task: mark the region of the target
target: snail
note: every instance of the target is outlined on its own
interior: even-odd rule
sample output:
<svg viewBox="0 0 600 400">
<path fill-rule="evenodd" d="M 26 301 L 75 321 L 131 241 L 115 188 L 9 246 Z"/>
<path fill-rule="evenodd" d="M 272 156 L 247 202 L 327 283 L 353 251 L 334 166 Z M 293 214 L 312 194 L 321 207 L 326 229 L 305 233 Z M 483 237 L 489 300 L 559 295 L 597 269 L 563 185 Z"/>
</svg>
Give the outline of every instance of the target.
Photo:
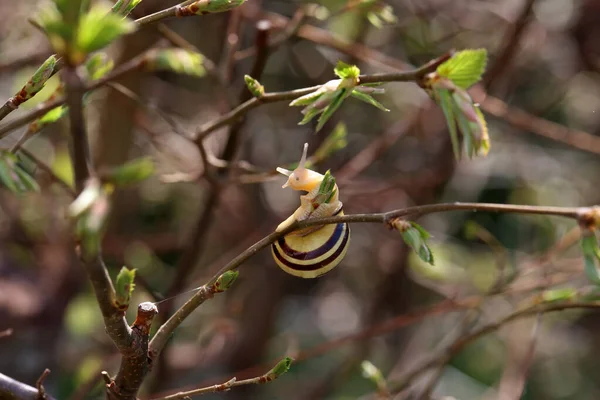
<svg viewBox="0 0 600 400">
<path fill-rule="evenodd" d="M 271 246 L 273 258 L 280 268 L 292 275 L 303 278 L 315 278 L 328 272 L 338 265 L 346 255 L 350 238 L 350 229 L 348 223 L 339 223 L 319 226 L 313 226 L 289 233 L 275 241 Z M 276 228 L 276 232 L 281 232 L 295 222 L 314 218 L 343 215 L 342 203 L 339 199 L 339 192 L 334 178 L 329 170 L 323 175 L 305 167 L 309 144 L 305 143 L 302 156 L 297 168 L 293 172 L 282 168 L 277 168 L 278 172 L 288 177 L 282 188 L 290 187 L 295 190 L 308 192 L 300 197 L 301 204 L 299 208 Z"/>
</svg>

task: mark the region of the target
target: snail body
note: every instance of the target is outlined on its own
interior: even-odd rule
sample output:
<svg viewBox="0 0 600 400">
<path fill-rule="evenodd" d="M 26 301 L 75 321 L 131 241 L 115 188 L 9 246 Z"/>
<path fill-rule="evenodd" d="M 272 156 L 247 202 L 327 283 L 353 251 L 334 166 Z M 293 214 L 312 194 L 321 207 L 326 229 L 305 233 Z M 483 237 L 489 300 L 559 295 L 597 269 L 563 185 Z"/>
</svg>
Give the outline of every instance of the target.
<svg viewBox="0 0 600 400">
<path fill-rule="evenodd" d="M 328 272 L 340 263 L 346 254 L 350 239 L 350 229 L 348 223 L 339 223 L 320 226 L 313 226 L 292 232 L 280 238 L 271 245 L 272 254 L 275 261 L 279 267 L 289 274 L 303 278 L 315 278 Z M 301 203 L 297 210 L 277 227 L 276 231 L 280 232 L 296 222 L 308 219 L 339 215 L 343 215 L 343 205 L 339 198 L 339 192 L 335 180 L 328 170 L 325 175 L 305 168 L 308 145 L 305 144 L 301 160 L 297 168 L 293 172 L 279 167 L 277 171 L 289 177 L 283 187 L 290 187 L 295 190 L 308 192 L 300 197 Z"/>
</svg>

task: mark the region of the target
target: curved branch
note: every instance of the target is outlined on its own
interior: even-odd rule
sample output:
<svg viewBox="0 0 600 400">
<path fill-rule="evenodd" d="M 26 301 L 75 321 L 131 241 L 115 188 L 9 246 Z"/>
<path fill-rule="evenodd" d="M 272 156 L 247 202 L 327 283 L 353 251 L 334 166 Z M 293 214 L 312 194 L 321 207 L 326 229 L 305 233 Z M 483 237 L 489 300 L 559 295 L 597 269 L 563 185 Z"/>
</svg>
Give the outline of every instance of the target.
<svg viewBox="0 0 600 400">
<path fill-rule="evenodd" d="M 42 398 L 37 388 L 28 385 L 13 379 L 1 373 L 0 374 L 0 398 L 8 400 L 40 400 L 40 398 L 47 400 L 54 400 L 54 397 L 50 396 L 45 391 Z"/>
<path fill-rule="evenodd" d="M 580 219 L 591 210 L 587 207 L 574 208 L 570 207 L 554 207 L 498 204 L 488 203 L 460 203 L 456 202 L 409 207 L 384 213 L 364 214 L 353 214 L 322 218 L 309 219 L 301 222 L 297 222 L 281 232 L 273 232 L 256 243 L 237 256 L 216 273 L 199 291 L 170 317 L 168 322 L 160 327 L 150 345 L 152 353 L 156 355 L 161 351 L 168 338 L 187 316 L 203 303 L 207 297 L 205 288 L 210 288 L 224 272 L 236 269 L 261 250 L 267 247 L 281 237 L 293 231 L 311 226 L 344 222 L 349 223 L 387 223 L 396 218 L 409 217 L 414 218 L 428 214 L 453 211 L 477 211 L 511 213 L 557 216 L 575 219 Z"/>
</svg>

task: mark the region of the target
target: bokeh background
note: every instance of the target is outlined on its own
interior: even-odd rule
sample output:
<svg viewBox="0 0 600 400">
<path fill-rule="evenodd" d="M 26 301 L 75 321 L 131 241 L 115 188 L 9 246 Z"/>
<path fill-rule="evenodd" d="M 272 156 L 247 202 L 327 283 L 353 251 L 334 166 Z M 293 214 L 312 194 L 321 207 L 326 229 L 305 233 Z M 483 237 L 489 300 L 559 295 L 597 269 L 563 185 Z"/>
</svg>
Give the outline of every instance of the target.
<svg viewBox="0 0 600 400">
<path fill-rule="evenodd" d="M 86 109 L 96 167 L 116 165 L 139 155 L 155 157 L 160 174 L 134 188 L 116 192 L 103 251 L 112 275 L 123 265 L 139 269 L 134 302 L 153 301 L 199 286 L 229 260 L 272 230 L 298 206 L 298 193 L 281 189 L 284 179 L 269 173 L 277 166 L 298 162 L 304 141 L 313 152 L 331 133 L 345 125 L 347 145 L 313 167 L 322 172 L 329 168 L 337 179 L 346 213 L 371 213 L 436 202 L 465 201 L 564 206 L 587 206 L 600 202 L 596 173 L 600 165 L 596 137 L 600 128 L 600 0 L 389 0 L 397 21 L 377 29 L 359 9 L 343 12 L 346 0 L 325 0 L 316 4 L 287 0 L 253 0 L 232 12 L 163 22 L 216 64 L 202 79 L 168 74 L 133 73 L 118 81 L 134 92 L 145 106 L 108 87 L 94 93 Z M 392 383 L 427 358 L 437 355 L 461 332 L 503 317 L 548 286 L 585 285 L 575 223 L 553 217 L 457 212 L 424 216 L 418 221 L 431 232 L 436 266 L 425 265 L 408 251 L 399 235 L 378 225 L 353 224 L 351 245 L 343 264 L 322 278 L 304 281 L 279 271 L 268 251 L 262 251 L 241 266 L 239 279 L 229 291 L 205 303 L 178 329 L 141 391 L 141 398 L 260 374 L 286 354 L 299 359 L 290 372 L 271 384 L 241 388 L 208 397 L 238 399 L 356 399 L 376 392 L 373 383 L 362 376 L 360 362 L 370 360 Z M 12 336 L 0 338 L 0 371 L 32 385 L 46 367 L 52 369 L 45 388 L 61 399 L 102 398 L 101 371 L 117 372 L 119 357 L 107 335 L 90 285 L 74 254 L 69 225 L 63 213 L 71 198 L 41 170 L 35 174 L 45 188 L 39 196 L 2 193 L 0 219 L 0 330 L 14 328 Z M 318 85 L 332 79 L 336 60 L 357 64 L 363 73 L 385 72 L 398 66 L 423 64 L 451 49 L 486 47 L 491 57 L 484 83 L 472 90 L 489 122 L 492 149 L 487 157 L 455 162 L 442 113 L 414 83 L 389 83 L 379 100 L 392 110 L 388 114 L 350 98 L 317 135 L 313 125 L 299 126 L 300 112 L 283 101 L 254 108 L 243 121 L 216 131 L 206 143 L 211 154 L 235 161 L 207 180 L 199 152 L 182 136 L 221 115 L 246 96 L 242 77 L 253 69 L 258 22 L 270 21 L 269 37 L 286 39 L 268 53 L 260 81 L 270 92 Z M 477 340 L 453 357 L 445 368 L 433 368 L 413 381 L 412 396 L 437 379 L 433 394 L 461 399 L 600 399 L 598 320 L 596 312 L 575 310 L 519 320 Z M 0 0 L 0 99 L 9 98 L 51 52 L 45 36 L 27 22 L 41 4 L 34 0 Z M 68 154 L 68 123 L 62 122 L 48 127 L 24 146 L 67 181 L 72 180 Z M 118 64 L 153 46 L 164 46 L 165 38 L 153 25 L 111 47 L 108 52 Z M 145 0 L 133 13 L 137 18 L 176 3 L 169 1 Z M 447 298 L 475 300 L 467 307 L 430 312 Z M 17 116 L 44 99 L 59 80 L 55 76 L 45 91 L 8 118 Z M 188 297 L 184 295 L 158 305 L 163 318 Z M 22 133 L 19 129 L 0 143 L 8 149 Z M 177 129 L 165 122 L 156 109 L 177 121 Z M 513 108 L 485 98 L 483 90 Z M 512 391 L 525 385 L 522 397 Z M 247 161 L 253 168 L 236 168 Z"/>
</svg>

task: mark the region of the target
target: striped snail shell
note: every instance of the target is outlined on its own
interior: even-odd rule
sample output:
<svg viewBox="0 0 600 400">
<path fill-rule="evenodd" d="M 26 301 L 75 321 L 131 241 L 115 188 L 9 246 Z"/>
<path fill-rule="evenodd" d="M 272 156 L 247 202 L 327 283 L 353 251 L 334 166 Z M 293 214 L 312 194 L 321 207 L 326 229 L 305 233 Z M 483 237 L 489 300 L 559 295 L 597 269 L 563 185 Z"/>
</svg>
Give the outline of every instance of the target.
<svg viewBox="0 0 600 400">
<path fill-rule="evenodd" d="M 315 278 L 328 272 L 340 263 L 346 254 L 350 238 L 350 229 L 347 223 L 339 223 L 320 226 L 313 226 L 292 232 L 280 238 L 271 245 L 272 254 L 275 261 L 281 269 L 292 275 L 303 278 Z M 325 175 L 320 174 L 305 167 L 308 145 L 305 144 L 301 160 L 297 168 L 293 171 L 277 168 L 279 172 L 289 177 L 283 188 L 290 187 L 295 190 L 308 192 L 300 197 L 301 205 L 292 215 L 277 227 L 276 232 L 284 230 L 296 221 L 301 221 L 311 218 L 318 218 L 339 215 L 343 215 L 343 205 L 338 196 L 338 188 L 332 175 L 327 171 Z"/>
</svg>

